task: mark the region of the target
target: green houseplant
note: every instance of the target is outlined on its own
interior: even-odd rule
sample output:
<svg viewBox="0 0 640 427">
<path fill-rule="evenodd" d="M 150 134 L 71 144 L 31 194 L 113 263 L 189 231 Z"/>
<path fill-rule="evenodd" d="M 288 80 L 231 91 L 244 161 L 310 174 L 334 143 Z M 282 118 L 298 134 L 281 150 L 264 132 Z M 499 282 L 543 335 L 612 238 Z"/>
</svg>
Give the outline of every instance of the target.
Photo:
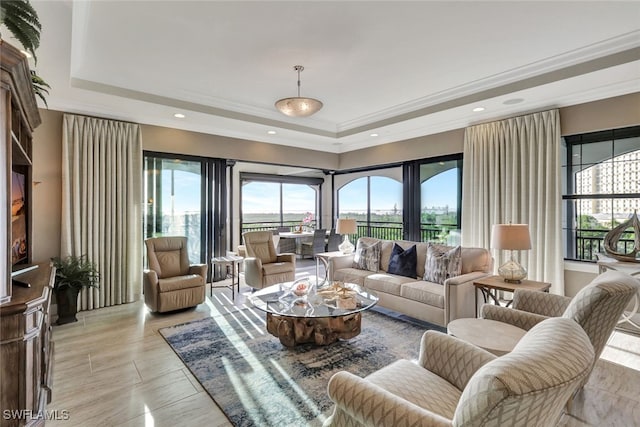
<svg viewBox="0 0 640 427">
<path fill-rule="evenodd" d="M 42 28 L 37 13 L 28 0 L 12 0 L 10 1 L 0 1 L 0 26 L 4 25 L 14 37 L 34 59 L 34 63 L 37 63 L 36 49 L 40 46 L 40 33 Z M 45 96 L 51 87 L 37 74 L 35 70 L 31 70 L 32 85 L 34 94 L 42 100 L 47 108 L 48 106 Z"/>
<path fill-rule="evenodd" d="M 57 324 L 61 325 L 67 323 L 76 322 L 77 306 L 78 294 L 83 287 L 98 287 L 99 275 L 95 264 L 87 259 L 85 256 L 69 256 L 63 259 L 57 257 L 52 259 L 56 272 L 54 285 L 54 289 L 58 306 L 58 317 Z"/>
</svg>

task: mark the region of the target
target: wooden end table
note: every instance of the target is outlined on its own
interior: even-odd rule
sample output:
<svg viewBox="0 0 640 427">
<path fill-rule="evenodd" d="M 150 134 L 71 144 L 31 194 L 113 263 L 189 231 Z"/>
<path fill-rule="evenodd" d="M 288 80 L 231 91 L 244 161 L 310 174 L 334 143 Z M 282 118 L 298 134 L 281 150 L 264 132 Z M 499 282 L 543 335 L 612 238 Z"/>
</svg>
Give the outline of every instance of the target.
<svg viewBox="0 0 640 427">
<path fill-rule="evenodd" d="M 518 289 L 523 289 L 536 291 L 549 292 L 551 285 L 550 283 L 528 280 L 522 280 L 521 283 L 515 283 L 505 282 L 501 276 L 489 276 L 474 281 L 475 291 L 475 299 L 476 315 L 478 308 L 477 290 L 481 290 L 485 304 L 491 299 L 495 305 L 501 305 L 498 295 L 498 291 L 504 291 L 513 292 Z M 511 306 L 512 300 L 507 302 L 506 307 Z"/>
</svg>

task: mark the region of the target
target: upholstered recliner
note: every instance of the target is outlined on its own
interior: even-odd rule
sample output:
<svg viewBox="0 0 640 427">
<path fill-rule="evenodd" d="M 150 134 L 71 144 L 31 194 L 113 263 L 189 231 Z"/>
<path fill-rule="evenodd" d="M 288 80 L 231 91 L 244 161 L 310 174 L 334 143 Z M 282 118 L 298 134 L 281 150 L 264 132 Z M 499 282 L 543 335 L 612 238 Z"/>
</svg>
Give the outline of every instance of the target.
<svg viewBox="0 0 640 427">
<path fill-rule="evenodd" d="M 338 372 L 329 380 L 328 395 L 335 403 L 334 411 L 323 426 L 392 426 L 396 427 L 441 426 L 552 426 L 560 419 L 564 405 L 585 377 L 593 361 L 594 353 L 588 337 L 579 325 L 572 320 L 563 318 L 552 318 L 540 323 L 524 336 L 511 353 L 498 357 L 480 348 L 451 336 L 429 330 L 423 335 L 418 363 L 405 360 L 399 360 L 363 379 L 347 372 Z"/>
<path fill-rule="evenodd" d="M 595 360 L 589 371 L 593 368 L 626 306 L 637 291 L 640 284 L 637 279 L 618 271 L 608 271 L 599 275 L 589 284 L 578 292 L 574 298 L 540 292 L 519 289 L 515 291 L 512 308 L 503 307 L 487 304 L 483 305 L 481 310 L 483 318 L 511 324 L 525 330 L 529 330 L 538 323 L 550 317 L 563 317 L 572 319 L 578 323 L 587 334 L 594 348 Z"/>
<path fill-rule="evenodd" d="M 207 264 L 201 264 L 189 265 L 186 237 L 160 237 L 147 239 L 146 244 L 149 269 L 144 271 L 144 291 L 145 303 L 152 312 L 165 312 L 195 306 L 205 301 L 205 290 L 207 270 Z"/>
<path fill-rule="evenodd" d="M 245 283 L 249 286 L 260 289 L 278 283 L 295 280 L 295 254 L 289 253 L 281 254 L 277 254 L 273 240 L 271 231 L 252 231 L 243 233 L 243 238 L 246 248 L 246 257 L 243 263 L 245 279 Z"/>
</svg>

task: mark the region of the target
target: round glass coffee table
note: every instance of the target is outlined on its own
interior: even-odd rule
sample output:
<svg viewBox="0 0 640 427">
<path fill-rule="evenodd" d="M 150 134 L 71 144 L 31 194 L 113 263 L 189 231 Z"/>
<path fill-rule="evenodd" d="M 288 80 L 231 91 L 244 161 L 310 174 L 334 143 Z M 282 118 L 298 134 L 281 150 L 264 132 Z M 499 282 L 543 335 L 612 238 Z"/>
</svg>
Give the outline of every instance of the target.
<svg viewBox="0 0 640 427">
<path fill-rule="evenodd" d="M 379 301 L 375 294 L 355 284 L 334 282 L 316 290 L 314 278 L 273 285 L 255 292 L 248 299 L 257 308 L 266 312 L 266 323 L 267 331 L 278 338 L 284 346 L 291 347 L 303 343 L 314 343 L 318 345 L 328 345 L 340 339 L 348 339 L 358 335 L 361 330 L 361 312 L 372 307 Z"/>
</svg>

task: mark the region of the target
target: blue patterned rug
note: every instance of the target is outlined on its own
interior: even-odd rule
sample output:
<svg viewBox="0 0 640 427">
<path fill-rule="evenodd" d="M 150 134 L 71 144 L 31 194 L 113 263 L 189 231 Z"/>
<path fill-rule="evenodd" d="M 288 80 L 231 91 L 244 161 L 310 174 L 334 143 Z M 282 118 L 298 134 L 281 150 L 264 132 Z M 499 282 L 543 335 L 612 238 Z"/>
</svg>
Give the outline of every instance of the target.
<svg viewBox="0 0 640 427">
<path fill-rule="evenodd" d="M 417 360 L 421 336 L 430 324 L 418 325 L 401 321 L 370 310 L 363 314 L 361 334 L 347 341 L 340 341 L 328 346 L 301 345 L 293 349 L 283 347 L 277 338 L 266 332 L 264 313 L 249 308 L 162 329 L 161 334 L 235 426 L 319 426 L 331 414 L 332 404 L 326 393 L 327 382 L 335 372 L 346 370 L 360 376 L 365 376 L 401 358 Z"/>
</svg>

